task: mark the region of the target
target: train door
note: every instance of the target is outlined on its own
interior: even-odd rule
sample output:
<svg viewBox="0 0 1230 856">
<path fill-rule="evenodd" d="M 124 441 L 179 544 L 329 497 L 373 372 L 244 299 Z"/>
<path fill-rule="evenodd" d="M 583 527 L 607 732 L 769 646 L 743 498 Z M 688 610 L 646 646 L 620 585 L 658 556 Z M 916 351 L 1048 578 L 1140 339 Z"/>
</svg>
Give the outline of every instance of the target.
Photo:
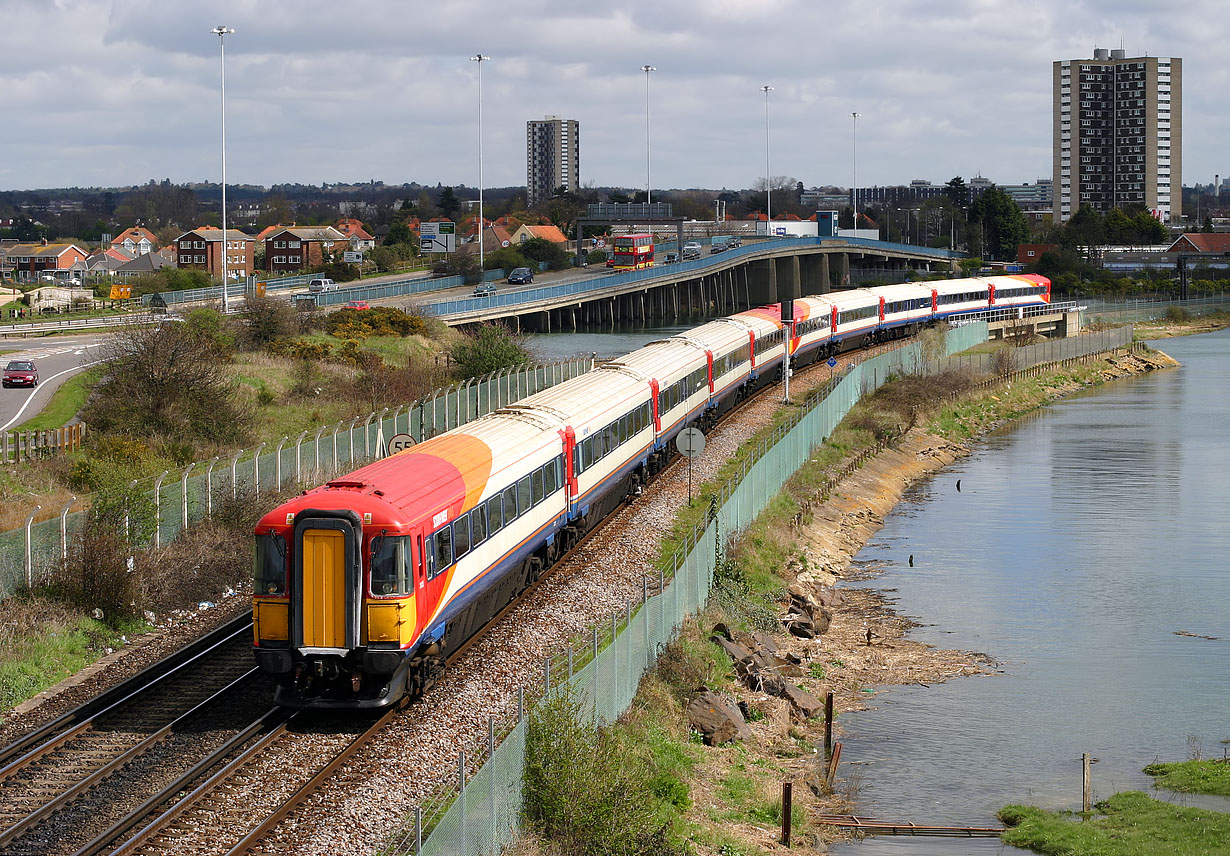
<svg viewBox="0 0 1230 856">
<path fill-rule="evenodd" d="M 420 631 L 425 630 L 428 622 L 432 616 L 432 599 L 427 596 L 426 585 L 427 579 L 434 565 L 434 556 L 430 551 L 431 542 L 425 531 L 421 530 L 414 536 L 414 587 L 416 614 L 416 628 Z"/>
<path fill-rule="evenodd" d="M 359 606 L 361 602 L 362 567 L 359 557 L 357 516 L 352 512 L 309 511 L 300 515 L 295 524 L 295 591 L 292 639 L 303 652 L 324 653 L 342 653 L 357 646 L 359 641 Z M 347 516 L 356 517 L 353 523 Z"/>
</svg>

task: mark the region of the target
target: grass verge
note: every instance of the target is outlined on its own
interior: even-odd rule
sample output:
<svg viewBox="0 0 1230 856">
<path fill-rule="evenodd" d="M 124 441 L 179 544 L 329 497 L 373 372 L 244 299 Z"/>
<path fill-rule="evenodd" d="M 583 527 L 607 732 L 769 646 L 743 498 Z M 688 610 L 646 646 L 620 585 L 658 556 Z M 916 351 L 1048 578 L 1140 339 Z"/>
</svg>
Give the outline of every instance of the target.
<svg viewBox="0 0 1230 856">
<path fill-rule="evenodd" d="M 38 413 L 18 426 L 16 430 L 49 430 L 59 428 L 67 424 L 81 409 L 85 404 L 93 387 L 103 375 L 102 368 L 96 366 L 72 376 L 56 389 L 47 405 Z"/>
<path fill-rule="evenodd" d="M 1143 769 L 1145 773 L 1155 777 L 1155 787 L 1180 792 L 1223 796 L 1230 797 L 1230 763 L 1223 759 L 1212 760 L 1192 760 L 1180 762 L 1150 764 Z"/>
<path fill-rule="evenodd" d="M 1075 813 L 1045 811 L 1031 806 L 1009 805 L 999 811 L 999 818 L 1011 828 L 1001 835 L 1005 843 L 1051 856 L 1196 856 L 1227 856 L 1230 852 L 1230 814 L 1179 806 L 1156 800 L 1140 792 L 1122 792 L 1096 805 L 1096 816 L 1081 822 Z"/>
<path fill-rule="evenodd" d="M 116 627 L 110 626 L 44 597 L 13 596 L 0 602 L 0 710 L 7 710 L 73 674 L 111 649 L 125 643 L 126 634 L 143 631 L 144 624 L 132 622 Z"/>
</svg>

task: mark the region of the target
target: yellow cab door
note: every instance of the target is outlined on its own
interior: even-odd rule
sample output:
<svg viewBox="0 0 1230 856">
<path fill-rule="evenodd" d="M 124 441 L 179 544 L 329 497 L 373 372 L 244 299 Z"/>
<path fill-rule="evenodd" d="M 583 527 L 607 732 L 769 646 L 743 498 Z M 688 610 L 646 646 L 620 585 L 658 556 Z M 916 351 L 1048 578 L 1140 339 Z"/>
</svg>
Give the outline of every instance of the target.
<svg viewBox="0 0 1230 856">
<path fill-rule="evenodd" d="M 316 648 L 346 648 L 347 587 L 346 582 L 346 539 L 343 531 L 336 529 L 308 529 L 302 532 L 302 642 L 302 646 Z"/>
</svg>

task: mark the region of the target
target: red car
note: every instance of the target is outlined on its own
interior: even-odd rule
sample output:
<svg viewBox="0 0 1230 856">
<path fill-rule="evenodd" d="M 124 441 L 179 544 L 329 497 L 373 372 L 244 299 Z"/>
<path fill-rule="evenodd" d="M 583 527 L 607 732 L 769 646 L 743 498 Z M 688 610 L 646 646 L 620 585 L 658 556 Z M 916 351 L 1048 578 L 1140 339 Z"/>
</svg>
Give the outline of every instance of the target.
<svg viewBox="0 0 1230 856">
<path fill-rule="evenodd" d="M 3 372 L 2 384 L 5 389 L 14 386 L 21 386 L 36 387 L 39 381 L 38 369 L 33 361 L 25 360 L 13 360 L 8 363 Z"/>
<path fill-rule="evenodd" d="M 353 300 L 346 303 L 343 308 L 358 310 L 366 310 L 371 308 L 370 303 L 365 300 Z"/>
</svg>

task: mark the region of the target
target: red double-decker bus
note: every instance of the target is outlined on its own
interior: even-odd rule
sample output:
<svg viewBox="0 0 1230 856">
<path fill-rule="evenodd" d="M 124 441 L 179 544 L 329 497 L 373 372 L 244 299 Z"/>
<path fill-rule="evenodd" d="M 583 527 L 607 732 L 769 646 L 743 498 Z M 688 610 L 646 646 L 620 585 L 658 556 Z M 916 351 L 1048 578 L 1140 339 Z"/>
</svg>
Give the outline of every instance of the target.
<svg viewBox="0 0 1230 856">
<path fill-rule="evenodd" d="M 634 270 L 654 266 L 654 250 L 653 235 L 648 233 L 640 233 L 616 237 L 614 243 L 613 268 L 618 271 L 623 270 Z"/>
</svg>

